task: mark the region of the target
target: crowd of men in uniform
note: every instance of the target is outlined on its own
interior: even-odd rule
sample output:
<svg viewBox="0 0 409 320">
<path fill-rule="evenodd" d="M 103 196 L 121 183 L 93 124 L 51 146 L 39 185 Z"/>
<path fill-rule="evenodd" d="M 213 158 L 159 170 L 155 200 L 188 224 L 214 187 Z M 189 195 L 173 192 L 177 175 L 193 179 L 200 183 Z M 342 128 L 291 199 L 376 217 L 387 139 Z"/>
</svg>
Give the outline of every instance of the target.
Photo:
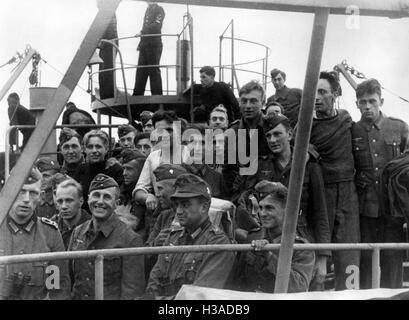
<svg viewBox="0 0 409 320">
<path fill-rule="evenodd" d="M 108 133 L 98 129 L 89 130 L 83 135 L 70 128 L 62 128 L 59 140 L 61 163 L 50 158 L 38 159 L 0 229 L 0 251 L 2 255 L 49 252 L 142 247 L 250 243 L 255 250 L 246 252 L 192 252 L 145 255 L 108 256 L 104 258 L 104 299 L 169 299 L 175 296 L 183 284 L 248 291 L 273 292 L 277 270 L 278 252 L 261 250 L 267 243 L 280 243 L 289 184 L 302 90 L 287 88 L 285 72 L 275 69 L 270 73 L 277 92 L 266 101 L 265 92 L 259 82 L 252 81 L 240 87 L 238 100 L 232 102 L 228 86 L 214 82 L 215 71 L 210 66 L 200 69 L 202 84 L 208 95 L 208 102 L 199 107 L 207 119 L 189 123 L 172 111 L 141 112 L 141 126 L 121 125 L 118 129 L 119 144 L 114 150 Z M 337 73 L 321 72 L 318 80 L 313 121 L 297 225 L 296 242 L 334 243 L 385 242 L 402 242 L 408 195 L 407 158 L 408 125 L 401 120 L 387 116 L 383 111 L 381 85 L 374 79 L 362 81 L 356 91 L 356 103 L 362 118 L 355 123 L 347 111 L 335 108 L 341 89 Z M 94 298 L 94 259 L 75 259 L 7 265 L 0 265 L 1 294 L 2 299 L 90 299 Z M 371 257 L 369 252 L 349 251 L 306 251 L 294 251 L 292 259 L 288 292 L 323 290 L 329 265 L 334 267 L 336 290 L 349 289 L 347 279 L 354 267 L 359 270 L 360 288 L 371 288 Z M 384 249 L 381 253 L 381 287 L 401 288 L 403 252 Z M 226 161 L 231 145 L 238 154 L 240 130 L 245 133 L 246 151 L 257 135 L 257 171 L 250 175 L 239 174 L 246 163 Z M 233 225 L 231 229 L 210 215 L 216 197 L 236 206 L 235 214 L 227 217 Z M 58 266 L 59 273 L 58 286 L 48 284 L 46 268 L 53 265 Z M 209 148 L 206 129 L 213 129 L 211 162 L 205 156 Z M 183 140 L 173 139 L 182 136 L 184 132 L 195 132 Z M 214 160 L 224 155 L 223 163 Z"/>
</svg>

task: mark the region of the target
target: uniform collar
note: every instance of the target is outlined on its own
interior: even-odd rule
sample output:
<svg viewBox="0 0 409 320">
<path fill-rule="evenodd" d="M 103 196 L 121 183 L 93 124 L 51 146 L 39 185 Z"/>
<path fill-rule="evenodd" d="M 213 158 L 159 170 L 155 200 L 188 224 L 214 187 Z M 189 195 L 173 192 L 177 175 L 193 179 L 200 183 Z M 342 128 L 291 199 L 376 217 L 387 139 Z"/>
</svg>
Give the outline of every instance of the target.
<svg viewBox="0 0 409 320">
<path fill-rule="evenodd" d="M 105 237 L 106 238 L 111 234 L 116 224 L 117 220 L 115 216 L 115 213 L 112 213 L 112 215 L 106 221 L 101 224 L 99 230 Z M 88 228 L 87 233 L 94 233 L 94 223 L 92 219 L 91 218 Z"/>
<path fill-rule="evenodd" d="M 58 217 L 58 223 L 60 230 L 70 230 L 75 229 L 75 227 L 89 220 L 90 218 L 90 216 L 88 212 L 83 209 L 81 209 L 80 216 L 80 218 L 76 224 L 72 226 L 70 226 L 64 222 L 64 220 L 60 217 Z"/>
<path fill-rule="evenodd" d="M 43 197 L 41 197 L 40 204 L 42 206 L 46 204 L 48 204 L 50 206 L 54 206 L 54 201 L 52 191 L 48 190 L 46 190 Z"/>
<path fill-rule="evenodd" d="M 7 221 L 8 228 L 9 228 L 11 232 L 15 234 L 19 231 L 21 230 L 27 232 L 25 233 L 30 233 L 33 229 L 36 223 L 36 216 L 33 214 L 29 221 L 23 224 L 19 224 L 13 220 L 10 216 L 8 216 Z"/>
<path fill-rule="evenodd" d="M 369 131 L 373 125 L 377 130 L 379 130 L 381 129 L 385 119 L 386 114 L 385 116 L 381 111 L 378 117 L 375 121 L 375 122 L 371 124 L 366 121 L 365 120 L 361 118 L 361 123 L 365 128 L 365 129 Z"/>
<path fill-rule="evenodd" d="M 185 228 L 183 232 L 181 233 L 180 238 L 185 236 L 188 235 L 193 239 L 191 240 L 195 240 L 204 229 L 210 224 L 210 220 L 208 219 L 206 219 L 195 231 L 190 234 L 189 233 Z"/>
<path fill-rule="evenodd" d="M 264 119 L 261 112 L 260 113 L 258 118 L 257 125 L 258 127 L 263 128 L 264 120 Z M 242 128 L 247 128 L 245 129 L 249 128 L 247 121 L 243 118 L 241 120 L 242 124 Z"/>
</svg>

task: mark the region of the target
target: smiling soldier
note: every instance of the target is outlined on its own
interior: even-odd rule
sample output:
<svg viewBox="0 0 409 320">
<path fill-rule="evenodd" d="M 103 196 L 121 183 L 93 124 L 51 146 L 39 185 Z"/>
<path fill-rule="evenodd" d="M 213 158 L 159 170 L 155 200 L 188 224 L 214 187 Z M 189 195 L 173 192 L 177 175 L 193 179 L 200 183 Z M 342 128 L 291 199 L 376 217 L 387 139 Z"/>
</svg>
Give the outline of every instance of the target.
<svg viewBox="0 0 409 320">
<path fill-rule="evenodd" d="M 104 249 L 121 248 L 142 247 L 141 237 L 135 233 L 124 223 L 118 217 L 114 212 L 119 195 L 119 187 L 113 178 L 99 173 L 92 182 L 89 191 L 88 203 L 93 217 L 76 228 L 72 235 L 69 246 L 69 251 Z M 145 282 L 144 275 L 144 263 L 143 256 L 120 256 L 104 257 L 104 299 L 112 300 L 125 299 L 133 299 L 141 295 L 144 291 Z M 79 259 L 72 261 L 71 266 L 74 277 L 72 294 L 74 299 L 86 300 L 94 298 L 95 284 L 94 259 Z"/>
<path fill-rule="evenodd" d="M 241 254 L 236 272 L 235 283 L 238 290 L 265 292 L 273 293 L 276 279 L 278 262 L 278 251 L 260 251 L 261 248 L 270 243 L 276 244 L 281 242 L 282 232 L 287 194 L 287 188 L 280 183 L 276 183 L 263 180 L 255 186 L 259 199 L 259 214 L 262 227 L 260 231 L 249 234 L 249 239 L 256 252 L 246 252 Z M 313 270 L 315 259 L 315 255 L 313 251 L 304 250 L 306 251 L 294 251 L 289 278 L 288 288 L 288 292 L 298 292 L 307 291 L 312 277 Z M 306 239 L 296 236 L 295 243 L 307 243 Z"/>
<path fill-rule="evenodd" d="M 109 147 L 109 138 L 107 133 L 101 130 L 92 130 L 85 135 L 83 140 L 86 156 L 86 163 L 82 164 L 73 178 L 79 182 L 82 186 L 83 190 L 84 204 L 83 208 L 88 210 L 88 193 L 91 182 L 97 174 L 101 173 L 111 177 L 120 185 L 123 181 L 123 170 L 119 162 L 115 162 L 107 161 L 107 155 Z"/>
</svg>

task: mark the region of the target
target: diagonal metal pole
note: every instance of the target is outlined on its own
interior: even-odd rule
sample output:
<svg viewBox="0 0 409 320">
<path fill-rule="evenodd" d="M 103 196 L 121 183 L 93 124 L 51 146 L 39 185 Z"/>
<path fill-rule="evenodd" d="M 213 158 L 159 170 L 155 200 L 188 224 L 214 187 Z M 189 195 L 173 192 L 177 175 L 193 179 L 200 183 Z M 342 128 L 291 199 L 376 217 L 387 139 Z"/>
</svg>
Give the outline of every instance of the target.
<svg viewBox="0 0 409 320">
<path fill-rule="evenodd" d="M 277 273 L 274 293 L 286 293 L 288 289 L 289 278 L 291 266 L 297 221 L 306 161 L 312 123 L 315 98 L 316 91 L 319 74 L 327 24 L 329 13 L 329 9 L 317 9 L 315 14 L 309 54 L 300 111 L 298 120 L 294 156 L 290 175 L 289 190 L 286 207 L 278 263 Z"/>
<path fill-rule="evenodd" d="M 104 1 L 79 48 L 71 63 L 56 92 L 43 114 L 36 128 L 32 134 L 25 148 L 0 194 L 0 226 L 4 220 L 26 178 L 30 171 L 32 166 L 50 134 L 72 92 L 77 84 L 106 29 L 110 23 L 121 0 L 111 0 L 109 1 Z"/>
</svg>

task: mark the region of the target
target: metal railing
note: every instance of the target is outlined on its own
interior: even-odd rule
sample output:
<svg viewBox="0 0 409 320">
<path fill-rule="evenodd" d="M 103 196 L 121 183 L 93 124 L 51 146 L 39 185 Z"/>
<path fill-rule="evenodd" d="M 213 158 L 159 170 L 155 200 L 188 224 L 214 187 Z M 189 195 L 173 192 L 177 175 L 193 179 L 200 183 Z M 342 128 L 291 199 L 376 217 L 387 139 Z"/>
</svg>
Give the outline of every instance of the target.
<svg viewBox="0 0 409 320">
<path fill-rule="evenodd" d="M 95 258 L 95 300 L 103 300 L 104 295 L 103 292 L 104 274 L 103 276 L 104 257 L 155 254 L 203 252 L 217 252 L 232 251 L 237 252 L 250 251 L 254 251 L 254 247 L 249 244 L 226 244 L 224 245 L 197 245 L 150 247 L 129 248 L 74 251 L 28 254 L 5 256 L 0 257 L 0 265 L 56 260 Z M 409 243 L 353 243 L 331 244 L 323 244 L 309 243 L 307 244 L 294 244 L 294 250 L 299 250 L 303 251 L 308 250 L 312 251 L 325 250 L 372 250 L 372 288 L 380 288 L 380 250 L 409 250 Z M 260 250 L 265 251 L 279 251 L 281 244 L 268 244 Z"/>
<path fill-rule="evenodd" d="M 89 81 L 93 82 L 92 81 L 92 76 L 100 73 L 121 70 L 123 74 L 125 69 L 153 68 L 151 67 L 165 68 L 166 72 L 166 86 L 165 90 L 167 93 L 175 91 L 173 90 L 169 90 L 168 70 L 171 68 L 177 69 L 183 67 L 179 64 L 153 65 L 147 65 L 129 64 L 123 63 L 121 55 L 120 57 L 120 67 L 109 68 L 89 73 Z M 156 37 L 160 36 L 163 37 L 176 37 L 179 42 L 183 34 L 184 39 L 184 33 L 187 28 L 192 29 L 193 19 L 190 17 L 183 26 L 182 30 L 178 33 L 172 33 L 150 34 L 137 34 L 133 36 L 129 36 L 118 38 L 112 39 L 108 42 L 111 44 L 116 41 L 123 41 L 131 39 L 143 38 Z M 191 45 L 191 52 L 193 52 L 193 36 L 191 33 L 189 38 Z M 177 76 L 177 87 L 180 88 L 180 80 Z M 190 63 L 191 71 L 193 68 L 193 59 L 191 59 Z M 119 48 L 117 45 L 115 48 L 119 53 Z M 124 65 L 132 65 L 128 67 L 124 67 Z M 191 83 L 193 83 L 193 77 L 191 77 Z M 125 78 L 124 73 L 122 78 Z M 125 85 L 126 88 L 125 80 L 123 80 Z M 116 97 L 116 90 L 115 92 L 115 99 Z M 106 40 L 100 40 L 106 42 Z"/>
<path fill-rule="evenodd" d="M 13 125 L 8 128 L 5 135 L 5 167 L 4 176 L 5 182 L 8 178 L 10 173 L 10 154 L 11 148 L 9 145 L 9 141 L 11 132 L 16 129 L 33 129 L 37 126 L 33 125 Z M 53 129 L 61 129 L 65 127 L 74 129 L 79 128 L 93 128 L 98 129 L 102 127 L 112 129 L 110 128 L 115 128 L 120 126 L 120 124 L 101 124 L 71 125 L 56 125 Z M 109 137 L 111 140 L 111 130 L 109 130 Z"/>
<path fill-rule="evenodd" d="M 234 93 L 234 84 L 236 81 L 237 91 L 240 87 L 236 71 L 241 71 L 255 73 L 262 76 L 262 83 L 265 90 L 267 89 L 268 75 L 268 57 L 270 56 L 271 50 L 268 46 L 260 43 L 248 40 L 235 37 L 234 28 L 234 20 L 232 19 L 221 35 L 219 37 L 219 81 L 224 81 L 224 69 L 231 69 L 231 86 Z M 235 63 L 235 41 L 243 42 L 246 43 L 262 47 L 265 49 L 265 57 L 245 62 Z M 223 64 L 222 52 L 223 44 L 223 39 L 231 40 L 231 64 Z M 242 65 L 246 65 L 251 64 L 257 62 L 262 62 L 262 72 L 256 72 L 252 70 L 242 69 L 237 69 L 236 66 Z M 230 28 L 231 33 L 230 37 L 225 36 L 226 32 Z"/>
</svg>

